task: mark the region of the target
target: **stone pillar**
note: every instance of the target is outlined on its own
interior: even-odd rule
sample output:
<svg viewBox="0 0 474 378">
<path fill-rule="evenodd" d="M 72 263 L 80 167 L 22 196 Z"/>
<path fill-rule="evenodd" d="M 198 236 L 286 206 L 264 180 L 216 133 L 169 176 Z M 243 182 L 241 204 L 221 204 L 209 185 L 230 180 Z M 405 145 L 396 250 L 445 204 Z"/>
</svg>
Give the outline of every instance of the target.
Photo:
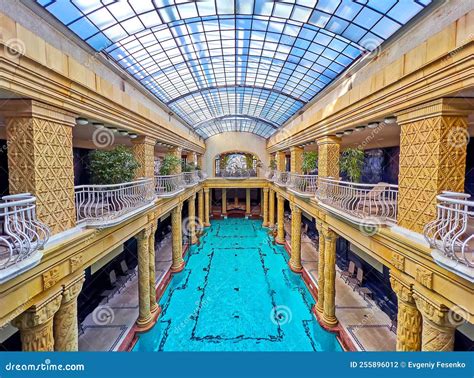
<svg viewBox="0 0 474 378">
<path fill-rule="evenodd" d="M 250 188 L 247 188 L 246 191 L 246 215 L 250 216 L 251 214 L 251 195 Z"/>
<path fill-rule="evenodd" d="M 182 208 L 183 204 L 179 203 L 172 211 L 172 261 L 171 272 L 178 272 L 183 271 L 185 263 L 183 259 L 182 240 Z"/>
<path fill-rule="evenodd" d="M 53 328 L 54 342 L 54 351 L 78 351 L 78 324 L 77 299 L 81 291 L 84 280 L 84 275 L 82 275 L 63 287 L 61 304 L 58 310 L 54 316 L 54 324 Z"/>
<path fill-rule="evenodd" d="M 19 316 L 12 320 L 11 324 L 19 329 L 20 333 L 22 348 L 23 351 L 54 351 L 54 340 L 53 321 L 54 315 L 61 305 L 62 297 L 60 293 L 55 293 L 54 295 L 31 307 Z"/>
<path fill-rule="evenodd" d="M 297 204 L 290 203 L 292 215 L 291 220 L 291 256 L 289 262 L 290 267 L 292 271 L 299 273 L 302 269 L 301 260 L 301 219 L 302 211 L 295 205 Z"/>
<path fill-rule="evenodd" d="M 398 303 L 397 326 L 397 336 L 396 351 L 421 351 L 422 317 L 416 306 L 412 290 L 412 285 L 409 278 L 401 272 L 392 269 L 390 272 L 390 278 L 391 286 L 397 296 Z"/>
<path fill-rule="evenodd" d="M 318 147 L 318 177 L 332 177 L 338 179 L 339 177 L 339 166 L 340 148 L 339 141 L 336 137 L 332 137 L 328 136 L 321 139 L 317 141 Z"/>
<path fill-rule="evenodd" d="M 150 262 L 150 248 L 149 243 L 151 232 L 151 227 L 149 225 L 135 236 L 137 241 L 138 255 L 138 285 L 139 307 L 139 316 L 136 323 L 138 327 L 145 328 L 150 325 L 152 318 L 150 306 Z"/>
<path fill-rule="evenodd" d="M 209 227 L 210 225 L 210 221 L 209 217 L 210 211 L 210 189 L 208 188 L 204 188 L 204 198 L 205 196 L 204 203 L 204 227 Z"/>
<path fill-rule="evenodd" d="M 196 230 L 196 223 L 195 204 L 196 196 L 194 193 L 188 200 L 188 229 L 190 241 L 191 244 L 195 244 L 197 243 Z"/>
<path fill-rule="evenodd" d="M 329 327 L 333 327 L 337 325 L 338 321 L 335 315 L 335 287 L 336 265 L 336 244 L 337 234 L 331 230 L 326 228 L 323 228 L 325 246 L 324 247 L 324 308 L 322 320 Z"/>
<path fill-rule="evenodd" d="M 436 196 L 443 191 L 464 192 L 464 186 L 466 163 L 466 149 L 468 140 L 467 119 L 469 104 L 459 97 L 458 99 L 439 99 L 407 110 L 397 114 L 397 120 L 401 127 L 400 144 L 400 159 L 398 207 L 398 224 L 415 232 L 422 233 L 424 226 L 429 222 L 436 218 Z"/>
<path fill-rule="evenodd" d="M 32 100 L 15 100 L 5 100 L 0 109 L 0 114 L 5 117 L 8 151 L 9 186 L 10 194 L 15 194 L 28 192 L 36 196 L 37 214 L 39 220 L 48 225 L 54 234 L 73 228 L 76 223 L 73 156 L 72 139 L 72 129 L 75 125 L 75 117 L 71 114 L 54 107 Z M 100 144 L 100 139 L 93 139 L 95 143 Z"/>
<path fill-rule="evenodd" d="M 135 174 L 135 178 L 154 178 L 154 163 L 155 157 L 154 152 L 156 141 L 156 139 L 146 136 L 141 136 L 135 139 L 132 139 L 132 148 L 133 154 L 139 165 L 138 169 L 137 169 Z"/>
<path fill-rule="evenodd" d="M 452 351 L 454 346 L 454 335 L 457 324 L 455 324 L 455 319 L 450 312 L 449 308 L 442 304 L 442 299 L 435 293 L 429 290 L 419 290 L 424 292 L 421 294 L 417 289 L 413 295 L 418 309 L 422 315 L 422 326 L 421 351 L 444 351 L 442 352 Z"/>
<path fill-rule="evenodd" d="M 267 188 L 263 188 L 263 227 L 268 227 L 269 222 L 268 221 L 268 201 L 269 189 Z"/>
<path fill-rule="evenodd" d="M 197 165 L 201 170 L 203 169 L 202 162 L 202 156 L 201 154 L 197 154 Z"/>
<path fill-rule="evenodd" d="M 155 235 L 157 228 L 158 220 L 154 216 L 148 219 L 151 226 L 151 230 L 149 238 L 149 281 L 150 289 L 149 287 L 150 309 L 150 313 L 155 313 L 159 307 L 157 303 L 156 296 L 156 280 L 155 245 Z"/>
<path fill-rule="evenodd" d="M 278 194 L 277 195 L 277 225 L 278 225 L 277 229 L 277 233 L 276 242 L 279 244 L 284 244 L 285 242 L 284 220 L 284 203 L 285 199 L 282 195 Z"/>
<path fill-rule="evenodd" d="M 275 226 L 275 191 L 271 189 L 269 191 L 269 227 L 272 228 Z"/>
<path fill-rule="evenodd" d="M 321 319 L 324 312 L 324 287 L 325 279 L 324 275 L 325 261 L 325 235 L 323 229 L 323 223 L 319 221 L 316 223 L 319 236 L 318 243 L 318 297 L 316 305 L 316 309 L 319 314 Z"/>
<path fill-rule="evenodd" d="M 204 192 L 203 190 L 199 190 L 198 195 L 198 211 L 199 225 L 202 227 L 204 224 Z"/>
<path fill-rule="evenodd" d="M 189 161 L 188 162 L 193 164 L 194 165 L 198 164 L 197 163 L 197 153 L 195 152 L 190 152 L 189 156 L 188 154 L 188 159 Z"/>
<path fill-rule="evenodd" d="M 172 173 L 177 174 L 178 174 L 182 172 L 182 164 L 181 166 L 182 158 L 182 148 L 180 147 L 175 147 L 169 152 L 178 158 L 180 162 L 180 163 L 175 172 Z"/>
<path fill-rule="evenodd" d="M 303 153 L 304 149 L 303 148 L 294 146 L 290 148 L 290 152 L 291 156 L 290 164 L 291 170 L 290 168 L 291 173 L 301 174 L 302 173 Z"/>
<path fill-rule="evenodd" d="M 222 211 L 221 209 L 222 215 L 226 215 L 227 213 L 227 191 L 224 187 L 222 190 Z"/>
<path fill-rule="evenodd" d="M 283 172 L 287 171 L 286 170 L 286 165 L 285 163 L 286 155 L 284 151 L 279 151 L 275 153 L 276 167 L 277 170 Z"/>
</svg>

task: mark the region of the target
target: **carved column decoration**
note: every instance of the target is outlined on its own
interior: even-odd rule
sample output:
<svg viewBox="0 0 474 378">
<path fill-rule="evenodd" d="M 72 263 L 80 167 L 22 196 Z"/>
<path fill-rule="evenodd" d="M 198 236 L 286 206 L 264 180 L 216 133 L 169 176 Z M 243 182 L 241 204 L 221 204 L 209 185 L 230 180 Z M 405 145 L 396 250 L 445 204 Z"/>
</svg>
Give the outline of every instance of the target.
<svg viewBox="0 0 474 378">
<path fill-rule="evenodd" d="M 155 234 L 157 229 L 158 223 L 158 219 L 153 217 L 148 220 L 151 226 L 151 230 L 149 238 L 149 284 L 150 312 L 152 313 L 156 312 L 158 308 L 156 297 L 156 264 L 155 238 Z"/>
<path fill-rule="evenodd" d="M 292 271 L 300 273 L 302 269 L 301 260 L 301 219 L 302 211 L 295 205 L 297 204 L 290 203 L 292 215 L 291 220 L 291 256 L 289 262 L 290 267 Z"/>
<path fill-rule="evenodd" d="M 317 227 L 319 236 L 318 245 L 318 299 L 316 305 L 316 309 L 321 317 L 324 311 L 324 285 L 325 279 L 324 275 L 325 261 L 325 235 L 323 229 L 323 222 L 317 222 Z"/>
<path fill-rule="evenodd" d="M 279 151 L 275 153 L 275 157 L 277 169 L 278 171 L 285 172 L 286 170 L 286 155 L 284 151 Z"/>
<path fill-rule="evenodd" d="M 188 228 L 190 242 L 191 244 L 195 244 L 197 243 L 196 230 L 196 223 L 195 204 L 196 196 L 194 193 L 188 200 Z"/>
<path fill-rule="evenodd" d="M 171 272 L 179 272 L 183 270 L 185 263 L 183 259 L 182 238 L 182 208 L 183 204 L 179 203 L 172 211 L 172 261 Z"/>
<path fill-rule="evenodd" d="M 227 191 L 224 187 L 222 190 L 222 214 L 225 215 L 227 214 Z"/>
<path fill-rule="evenodd" d="M 277 195 L 277 225 L 278 225 L 277 229 L 277 233 L 276 242 L 280 244 L 284 244 L 285 242 L 284 220 L 284 203 L 285 199 L 282 195 L 278 194 Z"/>
<path fill-rule="evenodd" d="M 275 226 L 275 194 L 274 190 L 270 189 L 269 192 L 269 216 L 268 225 L 271 229 L 272 228 Z"/>
<path fill-rule="evenodd" d="M 397 340 L 396 347 L 397 351 L 417 351 L 421 350 L 421 342 L 422 320 L 421 315 L 416 306 L 413 296 L 412 285 L 401 278 L 402 274 L 403 273 L 392 270 L 390 273 L 390 277 L 391 287 L 397 295 L 398 303 L 397 326 Z"/>
<path fill-rule="evenodd" d="M 336 246 L 337 234 L 333 231 L 324 227 L 323 226 L 324 242 L 324 303 L 323 322 L 330 327 L 337 325 L 338 321 L 335 314 L 335 294 L 336 296 L 335 287 L 336 265 Z"/>
<path fill-rule="evenodd" d="M 169 152 L 178 158 L 180 162 L 179 166 L 176 168 L 175 172 L 172 173 L 177 174 L 178 174 L 182 172 L 182 167 L 181 163 L 182 159 L 182 148 L 180 147 L 175 147 Z"/>
<path fill-rule="evenodd" d="M 20 331 L 22 347 L 22 351 L 54 351 L 54 343 L 53 320 L 54 315 L 60 307 L 62 299 L 61 293 L 56 293 L 54 296 L 50 297 L 44 301 L 33 306 L 17 317 L 11 322 L 13 326 L 17 327 Z"/>
<path fill-rule="evenodd" d="M 268 199 L 269 189 L 267 188 L 263 188 L 263 227 L 268 227 Z"/>
<path fill-rule="evenodd" d="M 291 170 L 290 168 L 291 173 L 301 174 L 302 172 L 303 154 L 304 148 L 294 146 L 290 148 L 290 152 L 291 156 L 290 164 Z"/>
<path fill-rule="evenodd" d="M 247 188 L 246 191 L 246 215 L 251 215 L 251 197 L 250 195 L 251 193 L 249 188 Z"/>
<path fill-rule="evenodd" d="M 155 157 L 154 152 L 156 141 L 156 139 L 146 136 L 141 136 L 135 139 L 132 139 L 132 148 L 133 154 L 139 165 L 138 169 L 136 170 L 135 177 L 136 179 L 141 178 L 154 178 L 154 163 Z"/>
<path fill-rule="evenodd" d="M 339 165 L 340 149 L 339 140 L 335 137 L 331 137 L 327 136 L 317 141 L 318 147 L 318 177 L 332 177 L 338 179 L 339 177 Z"/>
<path fill-rule="evenodd" d="M 209 217 L 210 211 L 210 192 L 209 188 L 205 188 L 204 191 L 204 197 L 205 195 L 204 204 L 204 225 L 205 227 L 209 227 L 210 225 L 210 221 Z"/>
<path fill-rule="evenodd" d="M 82 276 L 63 287 L 62 298 L 61 304 L 58 310 L 54 316 L 54 326 L 53 330 L 54 334 L 54 347 L 55 351 L 78 351 L 78 322 L 77 299 L 81 291 L 84 280 L 83 274 Z"/>
<path fill-rule="evenodd" d="M 136 236 L 138 247 L 138 283 L 139 305 L 139 316 L 137 322 L 137 326 L 141 327 L 145 327 L 149 325 L 152 319 L 150 307 L 150 266 L 149 268 L 150 260 L 150 250 L 149 243 L 151 232 L 151 227 L 149 225 Z"/>
<path fill-rule="evenodd" d="M 201 226 L 205 225 L 204 212 L 204 192 L 203 190 L 199 190 L 198 195 L 198 213 L 199 223 Z"/>
<path fill-rule="evenodd" d="M 5 118 L 8 147 L 9 184 L 10 194 L 30 192 L 35 195 L 37 200 L 37 215 L 39 219 L 50 227 L 53 234 L 61 232 L 74 227 L 76 223 L 72 137 L 72 129 L 75 125 L 75 116 L 54 107 L 32 100 L 7 100 L 2 106 L 2 114 Z"/>
</svg>

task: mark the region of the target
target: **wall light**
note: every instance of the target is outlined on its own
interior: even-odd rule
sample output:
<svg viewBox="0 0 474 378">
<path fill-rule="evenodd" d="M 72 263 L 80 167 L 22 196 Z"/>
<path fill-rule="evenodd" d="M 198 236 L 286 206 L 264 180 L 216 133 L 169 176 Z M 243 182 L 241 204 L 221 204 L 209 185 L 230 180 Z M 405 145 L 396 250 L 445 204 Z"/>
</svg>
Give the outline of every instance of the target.
<svg viewBox="0 0 474 378">
<path fill-rule="evenodd" d="M 392 124 L 396 123 L 397 119 L 395 116 L 389 116 L 384 119 L 384 123 L 388 124 Z"/>
<path fill-rule="evenodd" d="M 377 128 L 379 126 L 379 122 L 372 122 L 368 124 L 368 128 L 373 129 Z"/>
<path fill-rule="evenodd" d="M 337 132 L 335 133 L 336 137 L 340 138 L 345 134 L 342 132 Z"/>
<path fill-rule="evenodd" d="M 135 133 L 129 133 L 129 137 L 132 139 L 134 139 L 138 137 L 139 136 Z"/>
<path fill-rule="evenodd" d="M 353 133 L 353 129 L 349 129 L 344 131 L 344 135 L 351 135 Z"/>
<path fill-rule="evenodd" d="M 81 125 L 85 125 L 89 123 L 89 122 L 86 118 L 80 117 L 79 116 L 76 120 L 77 124 Z"/>
<path fill-rule="evenodd" d="M 103 129 L 105 127 L 104 124 L 100 123 L 93 123 L 93 126 L 98 129 Z"/>
<path fill-rule="evenodd" d="M 364 125 L 360 125 L 362 126 L 356 126 L 355 131 L 358 132 L 359 132 L 365 129 L 367 127 Z"/>
</svg>

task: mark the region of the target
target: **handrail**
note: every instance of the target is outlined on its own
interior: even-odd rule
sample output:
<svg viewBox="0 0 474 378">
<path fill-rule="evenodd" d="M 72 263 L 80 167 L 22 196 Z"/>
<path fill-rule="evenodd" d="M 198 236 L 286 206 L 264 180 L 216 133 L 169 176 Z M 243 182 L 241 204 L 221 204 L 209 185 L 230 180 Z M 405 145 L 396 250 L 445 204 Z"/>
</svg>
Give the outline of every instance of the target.
<svg viewBox="0 0 474 378">
<path fill-rule="evenodd" d="M 199 181 L 198 171 L 192 171 L 190 172 L 185 172 L 183 173 L 183 177 L 184 185 L 188 187 L 190 187 L 196 185 Z"/>
<path fill-rule="evenodd" d="M 255 170 L 251 169 L 252 170 L 244 169 L 238 169 L 234 170 L 222 170 L 218 176 L 219 177 L 231 179 L 243 179 L 253 177 L 257 177 L 257 174 Z"/>
<path fill-rule="evenodd" d="M 291 173 L 290 176 L 288 187 L 292 191 L 302 195 L 314 195 L 317 190 L 317 185 L 318 175 L 307 175 Z"/>
<path fill-rule="evenodd" d="M 275 176 L 274 183 L 280 186 L 287 186 L 289 182 L 290 177 L 290 173 L 289 172 L 275 171 Z"/>
<path fill-rule="evenodd" d="M 465 193 L 444 192 L 437 196 L 437 217 L 435 221 L 430 222 L 424 227 L 423 234 L 431 247 L 438 250 L 444 255 L 450 259 L 457 261 L 469 267 L 474 267 L 474 201 L 469 201 L 470 195 Z"/>
<path fill-rule="evenodd" d="M 3 196 L 0 205 L 0 270 L 10 267 L 26 259 L 31 256 L 37 251 L 43 248 L 49 239 L 51 232 L 49 228 L 44 224 L 36 219 L 36 198 L 29 193 L 23 193 L 9 196 Z"/>
<path fill-rule="evenodd" d="M 275 177 L 275 173 L 276 171 L 272 169 L 268 170 L 267 170 L 264 175 L 265 178 L 270 181 L 274 181 Z"/>
<path fill-rule="evenodd" d="M 158 197 L 169 197 L 174 195 L 184 190 L 184 180 L 183 175 L 181 172 L 180 174 L 166 175 L 159 175 L 155 176 L 155 192 Z"/>
<path fill-rule="evenodd" d="M 324 204 L 343 211 L 357 218 L 372 219 L 382 222 L 388 221 L 396 223 L 397 219 L 398 191 L 398 186 L 381 182 L 376 184 L 355 183 L 328 178 L 319 178 L 316 194 L 316 198 Z"/>
<path fill-rule="evenodd" d="M 201 182 L 207 179 L 208 176 L 207 173 L 206 173 L 201 170 L 197 170 L 198 178 L 200 182 Z"/>
<path fill-rule="evenodd" d="M 131 182 L 107 185 L 81 185 L 75 187 L 75 196 L 77 219 L 78 224 L 85 223 L 91 223 L 99 225 L 106 225 L 111 223 L 118 218 L 143 206 L 150 204 L 155 198 L 153 183 L 153 179 L 141 179 Z"/>
</svg>

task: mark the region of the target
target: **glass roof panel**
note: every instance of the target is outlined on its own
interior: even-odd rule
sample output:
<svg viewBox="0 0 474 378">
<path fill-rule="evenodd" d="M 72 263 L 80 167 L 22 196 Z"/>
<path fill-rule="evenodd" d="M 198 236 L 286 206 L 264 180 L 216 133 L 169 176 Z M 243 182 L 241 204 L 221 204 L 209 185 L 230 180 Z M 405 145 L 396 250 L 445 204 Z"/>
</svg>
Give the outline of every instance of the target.
<svg viewBox="0 0 474 378">
<path fill-rule="evenodd" d="M 365 53 L 376 48 L 417 14 L 430 4 L 431 0 L 286 0 L 280 1 L 258 0 L 203 0 L 199 1 L 175 0 L 36 0 L 39 4 L 97 51 L 102 52 L 110 57 L 205 138 L 216 133 L 232 130 L 246 130 L 268 138 L 271 134 Z"/>
</svg>

